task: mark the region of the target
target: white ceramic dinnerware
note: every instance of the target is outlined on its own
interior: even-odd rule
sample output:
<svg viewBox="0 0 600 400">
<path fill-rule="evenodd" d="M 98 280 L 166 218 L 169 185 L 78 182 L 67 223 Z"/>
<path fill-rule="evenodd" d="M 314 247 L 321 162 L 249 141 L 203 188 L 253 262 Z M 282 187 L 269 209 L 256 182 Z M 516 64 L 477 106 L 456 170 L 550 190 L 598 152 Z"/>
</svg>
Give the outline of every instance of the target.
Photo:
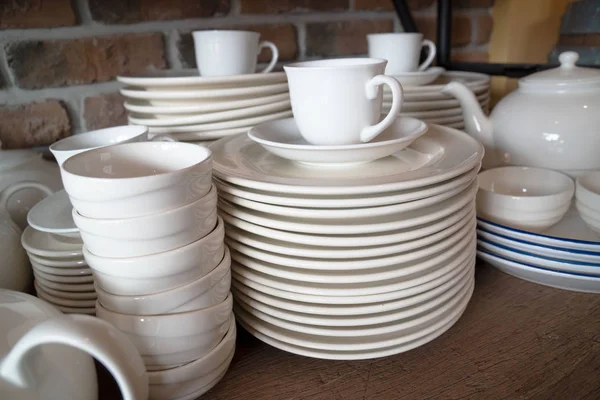
<svg viewBox="0 0 600 400">
<path fill-rule="evenodd" d="M 140 88 L 152 89 L 156 90 L 161 89 L 169 90 L 178 89 L 209 89 L 248 86 L 256 86 L 281 83 L 286 82 L 286 76 L 284 72 L 273 72 L 266 74 L 253 74 L 255 73 L 225 76 L 198 76 L 197 71 L 154 71 L 144 74 L 133 76 L 118 76 L 117 80 L 127 85 Z M 238 107 L 234 107 L 226 102 L 224 103 L 232 108 L 221 108 L 222 104 L 212 102 L 208 104 L 203 105 L 209 109 L 202 109 L 182 110 L 178 112 L 175 110 L 168 110 L 174 113 L 221 111 L 219 110 L 239 108 L 254 105 L 256 101 L 266 101 L 264 104 L 271 102 L 272 98 L 258 98 L 256 99 L 249 99 Z M 276 97 L 275 100 L 281 100 L 284 98 Z M 143 113 L 143 111 L 131 110 L 131 111 Z M 200 103 L 197 107 L 202 107 Z"/>
<path fill-rule="evenodd" d="M 436 47 L 434 43 L 427 39 L 423 39 L 423 35 L 419 33 L 382 33 L 367 35 L 369 57 L 389 60 L 385 72 L 388 75 L 392 75 L 401 74 L 406 72 L 423 71 L 429 67 L 436 55 Z M 419 63 L 422 47 L 427 47 L 428 51 L 426 60 L 420 64 Z"/>
<path fill-rule="evenodd" d="M 576 195 L 577 201 L 576 206 L 583 220 L 587 223 L 590 228 L 600 235 L 600 172 L 596 171 L 592 172 L 589 172 L 577 179 L 576 186 Z"/>
<path fill-rule="evenodd" d="M 228 30 L 209 30 L 192 32 L 197 66 L 201 76 L 223 76 L 255 73 L 257 58 L 263 48 L 270 48 L 272 57 L 267 67 L 259 72 L 268 73 L 273 69 L 278 60 L 279 53 L 276 45 L 268 41 L 260 41 L 260 34 L 256 32 Z"/>
<path fill-rule="evenodd" d="M 397 73 L 392 76 L 399 81 L 403 87 L 420 86 L 426 85 L 431 83 L 438 79 L 445 70 L 441 67 L 432 67 L 422 71 Z"/>
<path fill-rule="evenodd" d="M 87 151 L 69 158 L 62 166 L 62 175 L 65 188 L 74 207 L 78 214 L 90 218 L 131 218 L 140 217 L 184 206 L 199 199 L 208 193 L 211 183 L 211 152 L 205 148 L 184 143 L 168 142 L 145 142 L 141 143 L 130 143 Z"/>
<path fill-rule="evenodd" d="M 156 105 L 163 105 L 167 103 L 173 104 L 178 101 L 184 104 L 197 104 L 197 100 L 206 101 L 221 101 L 226 100 L 230 101 L 241 100 L 247 100 L 252 98 L 284 93 L 288 91 L 288 87 L 287 83 L 276 83 L 265 85 L 219 88 L 208 90 L 197 90 L 180 88 L 175 89 L 153 90 L 140 90 L 133 88 L 121 89 L 120 92 L 125 98 L 140 100 L 146 100 Z"/>
<path fill-rule="evenodd" d="M 72 218 L 72 207 L 68 195 L 64 189 L 48 196 L 33 207 L 28 214 L 27 221 L 31 227 L 39 231 L 70 237 L 79 237 L 79 231 Z"/>
<path fill-rule="evenodd" d="M 79 258 L 83 253 L 81 240 L 76 238 L 61 236 L 39 231 L 31 227 L 27 227 L 21 236 L 21 244 L 26 251 L 35 255 L 54 259 L 71 258 Z"/>
<path fill-rule="evenodd" d="M 107 292 L 119 295 L 128 296 L 153 294 L 175 289 L 187 283 L 195 281 L 204 276 L 212 270 L 222 261 L 225 250 L 223 245 L 224 231 L 224 223 L 220 220 L 207 235 L 187 245 L 149 255 L 123 258 L 105 257 L 95 254 L 89 247 L 88 240 L 84 249 L 84 256 L 87 262 L 94 271 L 98 287 Z M 213 203 L 211 208 L 214 212 L 215 204 Z"/>
<path fill-rule="evenodd" d="M 479 191 L 477 197 L 477 208 L 478 214 L 481 218 L 516 228 L 537 231 L 545 230 L 561 220 L 570 207 L 572 198 L 575 191 L 575 186 L 571 178 L 559 172 L 537 168 L 521 167 L 502 167 L 488 170 L 480 173 L 478 177 L 479 185 Z"/>
<path fill-rule="evenodd" d="M 558 170 L 572 176 L 579 176 L 588 171 L 600 169 L 600 159 L 597 155 L 600 148 L 600 137 L 597 133 L 600 122 L 600 72 L 595 69 L 576 67 L 577 53 L 565 52 L 559 55 L 560 67 L 526 76 L 519 81 L 519 88 L 503 98 L 495 107 L 489 119 L 483 115 L 472 94 L 457 82 L 450 83 L 442 92 L 454 95 L 460 100 L 464 113 L 467 132 L 481 140 L 487 149 L 483 168 L 505 165 L 521 165 Z"/>
<path fill-rule="evenodd" d="M 148 377 L 141 359 L 135 348 L 125 335 L 106 322 L 85 316 L 62 316 L 58 310 L 47 303 L 26 294 L 0 289 L 0 318 L 3 322 L 0 327 L 0 397 L 4 399 L 19 400 L 60 400 L 67 399 L 96 400 L 98 395 L 97 379 L 92 355 L 114 375 L 124 400 L 146 399 L 148 395 Z"/>
<path fill-rule="evenodd" d="M 247 133 L 249 137 L 269 151 L 281 157 L 310 165 L 331 166 L 343 166 L 368 162 L 385 157 L 402 150 L 408 146 L 427 131 L 427 125 L 421 121 L 411 118 L 401 117 L 394 120 L 392 124 L 372 141 L 364 144 L 327 146 L 312 145 L 305 141 L 300 132 L 294 118 L 279 120 L 261 124 L 254 127 Z"/>
<path fill-rule="evenodd" d="M 293 113 L 300 132 L 308 143 L 316 145 L 342 145 L 357 144 L 370 141 L 391 125 L 400 111 L 402 100 L 402 89 L 398 81 L 391 77 L 383 75 L 386 61 L 381 59 L 365 58 L 350 58 L 302 62 L 289 64 L 284 67 L 288 80 Z M 393 98 L 391 110 L 385 118 L 380 121 L 382 98 L 381 84 L 389 87 Z M 314 101 L 315 95 L 320 101 Z"/>
</svg>

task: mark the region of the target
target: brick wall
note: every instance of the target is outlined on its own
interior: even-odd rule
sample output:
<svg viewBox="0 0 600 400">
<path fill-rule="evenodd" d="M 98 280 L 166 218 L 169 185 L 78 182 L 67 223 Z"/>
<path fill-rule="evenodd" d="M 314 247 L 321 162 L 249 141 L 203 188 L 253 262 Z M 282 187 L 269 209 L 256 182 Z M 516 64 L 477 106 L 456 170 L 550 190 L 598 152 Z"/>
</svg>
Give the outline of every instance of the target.
<svg viewBox="0 0 600 400">
<path fill-rule="evenodd" d="M 260 32 L 262 38 L 276 43 L 280 50 L 280 64 L 295 60 L 366 54 L 366 33 L 402 31 L 390 0 L 87 0 L 21 0 L 0 2 L 0 140 L 4 149 L 46 145 L 73 133 L 127 123 L 118 89 L 121 85 L 113 79 L 120 74 L 136 74 L 155 69 L 183 70 L 195 67 L 191 31 L 201 29 L 228 28 L 244 28 Z M 487 60 L 487 45 L 492 25 L 490 9 L 493 0 L 454 0 L 453 42 L 455 59 L 464 60 Z M 428 38 L 435 39 L 436 19 L 436 0 L 408 0 L 419 28 Z"/>
</svg>

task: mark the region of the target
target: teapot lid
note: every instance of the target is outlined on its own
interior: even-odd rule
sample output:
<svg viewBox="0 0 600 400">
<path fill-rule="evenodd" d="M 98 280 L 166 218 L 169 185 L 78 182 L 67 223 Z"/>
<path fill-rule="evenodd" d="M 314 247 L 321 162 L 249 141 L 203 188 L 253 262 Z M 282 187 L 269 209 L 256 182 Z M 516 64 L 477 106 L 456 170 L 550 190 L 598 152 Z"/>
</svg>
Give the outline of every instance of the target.
<svg viewBox="0 0 600 400">
<path fill-rule="evenodd" d="M 533 91 L 545 91 L 562 92 L 580 90 L 596 90 L 600 89 L 600 69 L 578 67 L 575 65 L 579 57 L 578 53 L 571 51 L 560 53 L 559 58 L 560 65 L 559 67 L 532 74 L 519 80 L 519 86 L 525 89 Z"/>
</svg>

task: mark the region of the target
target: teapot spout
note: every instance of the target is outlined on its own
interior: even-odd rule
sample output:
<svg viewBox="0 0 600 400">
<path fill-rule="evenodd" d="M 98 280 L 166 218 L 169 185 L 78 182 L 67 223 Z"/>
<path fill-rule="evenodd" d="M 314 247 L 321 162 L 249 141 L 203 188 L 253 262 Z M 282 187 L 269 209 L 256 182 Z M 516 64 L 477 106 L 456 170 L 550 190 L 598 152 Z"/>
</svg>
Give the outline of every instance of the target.
<svg viewBox="0 0 600 400">
<path fill-rule="evenodd" d="M 481 142 L 485 147 L 487 159 L 494 154 L 493 126 L 491 122 L 482 110 L 477 99 L 472 91 L 463 84 L 456 82 L 451 82 L 441 89 L 442 93 L 450 94 L 457 98 L 460 104 L 462 109 L 466 132 L 473 137 Z M 489 164 L 484 161 L 484 164 Z M 483 167 L 488 168 L 491 166 Z"/>
</svg>

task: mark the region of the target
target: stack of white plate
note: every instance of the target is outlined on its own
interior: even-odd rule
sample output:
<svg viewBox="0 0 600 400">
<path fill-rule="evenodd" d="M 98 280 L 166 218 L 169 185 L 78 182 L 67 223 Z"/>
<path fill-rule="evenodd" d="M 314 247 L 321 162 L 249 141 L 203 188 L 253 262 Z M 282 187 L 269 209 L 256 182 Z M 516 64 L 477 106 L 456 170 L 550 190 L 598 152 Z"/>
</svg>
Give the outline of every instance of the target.
<svg viewBox="0 0 600 400">
<path fill-rule="evenodd" d="M 52 304 L 65 313 L 71 313 L 95 315 L 95 305 L 97 296 L 94 287 L 94 279 L 92 273 L 83 256 L 83 243 L 78 231 L 73 222 L 71 215 L 72 207 L 65 191 L 61 190 L 47 197 L 35 205 L 28 214 L 28 226 L 23 233 L 21 243 L 26 251 L 33 269 L 35 289 L 38 297 Z"/>
<path fill-rule="evenodd" d="M 176 76 L 171 72 L 157 72 L 147 76 L 125 77 L 117 77 L 119 81 L 129 86 L 120 91 L 126 99 L 124 106 L 129 113 L 128 118 L 130 124 L 149 126 L 150 136 L 167 134 L 181 141 L 197 142 L 206 146 L 219 138 L 246 132 L 253 126 L 263 122 L 292 116 L 286 75 L 282 72 L 273 73 L 210 77 L 199 77 L 196 70 L 184 77 L 180 73 Z"/>
<path fill-rule="evenodd" d="M 478 73 L 457 71 L 445 72 L 440 72 L 440 76 L 430 84 L 419 86 L 412 86 L 409 82 L 403 81 L 404 100 L 401 110 L 401 115 L 417 118 L 433 124 L 443 125 L 459 129 L 464 129 L 464 121 L 459 101 L 452 96 L 441 91 L 445 84 L 454 81 L 462 83 L 474 92 L 483 110 L 487 112 L 489 109 L 491 76 Z M 384 89 L 383 108 L 386 113 L 391 106 L 391 92 Z"/>
<path fill-rule="evenodd" d="M 475 219 L 474 200 L 477 189 L 476 177 L 483 154 L 482 146 L 466 134 L 450 128 L 433 125 L 403 152 L 368 163 L 340 168 L 308 165 L 278 157 L 244 135 L 225 138 L 212 145 L 215 181 L 219 191 L 219 209 L 226 226 L 226 240 L 231 250 L 234 300 L 237 319 L 250 332 L 263 341 L 292 353 L 326 359 L 366 359 L 403 352 L 432 340 L 450 328 L 463 313 L 473 291 L 475 254 Z"/>
<path fill-rule="evenodd" d="M 600 239 L 582 219 L 576 207 L 572 207 L 558 224 L 541 233 L 530 232 L 478 218 L 478 256 L 500 270 L 520 278 L 547 286 L 576 291 L 600 293 Z"/>
</svg>

